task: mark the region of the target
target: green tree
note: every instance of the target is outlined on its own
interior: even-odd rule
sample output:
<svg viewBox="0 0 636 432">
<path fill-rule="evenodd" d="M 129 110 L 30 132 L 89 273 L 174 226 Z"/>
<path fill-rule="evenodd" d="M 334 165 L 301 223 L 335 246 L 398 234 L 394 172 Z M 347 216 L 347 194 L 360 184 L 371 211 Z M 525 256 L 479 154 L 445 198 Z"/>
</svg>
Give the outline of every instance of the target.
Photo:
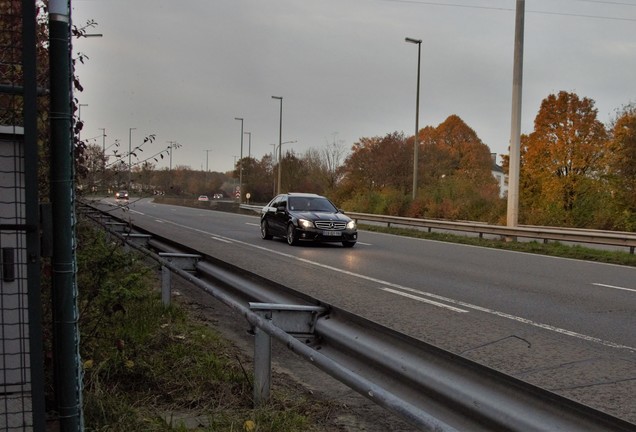
<svg viewBox="0 0 636 432">
<path fill-rule="evenodd" d="M 268 153 L 259 161 L 253 158 L 244 158 L 243 163 L 244 172 L 243 179 L 245 193 L 250 193 L 250 202 L 267 202 L 272 198 L 273 190 L 273 179 L 271 165 L 271 157 Z"/>
<path fill-rule="evenodd" d="M 102 147 L 95 144 L 89 144 L 80 157 L 79 163 L 86 167 L 86 173 L 83 179 L 78 179 L 78 182 L 82 189 L 88 191 L 96 191 L 101 184 L 104 177 L 104 169 L 106 161 Z"/>
</svg>

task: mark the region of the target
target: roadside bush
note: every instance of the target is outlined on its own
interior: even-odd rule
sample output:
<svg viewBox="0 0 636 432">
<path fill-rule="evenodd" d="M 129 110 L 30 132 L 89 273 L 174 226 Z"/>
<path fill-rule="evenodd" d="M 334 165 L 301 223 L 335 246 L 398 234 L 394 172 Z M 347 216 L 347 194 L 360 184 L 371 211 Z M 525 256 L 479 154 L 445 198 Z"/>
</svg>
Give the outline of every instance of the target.
<svg viewBox="0 0 636 432">
<path fill-rule="evenodd" d="M 246 421 L 255 424 L 254 432 L 320 431 L 320 422 L 328 418 L 331 408 L 298 394 L 288 395 L 285 389 L 276 392 L 269 403 L 257 409 L 252 408 L 252 377 L 242 364 L 243 354 L 205 323 L 193 318 L 185 308 L 176 303 L 166 308 L 161 302 L 156 263 L 123 248 L 123 244 L 85 221 L 77 226 L 78 247 L 77 252 L 80 317 L 80 350 L 83 363 L 83 408 L 86 431 L 187 431 L 186 423 L 198 423 L 197 431 L 242 431 Z"/>
</svg>

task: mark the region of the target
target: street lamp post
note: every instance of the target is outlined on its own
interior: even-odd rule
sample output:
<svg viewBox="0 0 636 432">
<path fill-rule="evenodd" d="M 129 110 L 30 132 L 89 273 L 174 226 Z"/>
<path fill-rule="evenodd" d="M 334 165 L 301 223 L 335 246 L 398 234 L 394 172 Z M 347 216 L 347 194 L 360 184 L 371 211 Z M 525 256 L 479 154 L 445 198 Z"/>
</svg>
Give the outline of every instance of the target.
<svg viewBox="0 0 636 432">
<path fill-rule="evenodd" d="M 272 96 L 272 99 L 276 99 L 280 101 L 279 129 L 279 141 L 278 164 L 278 171 L 277 192 L 280 193 L 281 191 L 281 186 L 282 172 L 281 168 L 282 162 L 282 131 L 282 109 L 283 97 L 276 96 Z"/>
<path fill-rule="evenodd" d="M 413 177 L 413 185 L 412 198 L 414 201 L 417 195 L 418 175 L 419 149 L 419 141 L 418 137 L 419 127 L 419 108 L 420 86 L 420 68 L 421 46 L 422 40 L 410 38 L 406 37 L 405 42 L 413 43 L 418 45 L 418 53 L 417 76 L 416 105 L 415 131 L 414 142 L 414 154 Z"/>
<path fill-rule="evenodd" d="M 248 159 L 251 158 L 251 132 L 244 132 L 245 135 L 248 135 Z"/>
<path fill-rule="evenodd" d="M 131 180 L 131 155 L 132 151 L 131 146 L 131 142 L 132 130 L 134 130 L 137 128 L 129 128 L 129 142 L 128 163 L 128 186 L 127 188 L 130 192 Z"/>
<path fill-rule="evenodd" d="M 245 135 L 248 135 L 248 170 L 249 168 L 249 161 L 251 158 L 251 132 L 244 132 Z M 247 174 L 246 172 L 246 176 L 247 178 Z"/>
<path fill-rule="evenodd" d="M 103 128 L 100 128 L 98 129 L 102 131 L 103 145 L 103 156 L 105 159 L 105 139 L 106 135 L 105 130 L 107 129 Z"/>
<path fill-rule="evenodd" d="M 243 202 L 242 201 L 242 193 L 243 195 L 242 186 L 242 181 L 243 169 L 242 165 L 243 157 L 243 140 L 244 130 L 243 132 L 244 119 L 235 117 L 235 120 L 240 120 L 241 122 L 241 145 L 240 149 L 239 170 L 239 203 Z"/>
<path fill-rule="evenodd" d="M 206 163 L 205 180 L 206 186 L 207 188 L 208 175 L 209 169 L 208 165 L 209 157 L 209 152 L 214 151 L 211 149 L 207 150 L 205 150 L 206 156 Z"/>
<path fill-rule="evenodd" d="M 276 194 L 276 187 L 277 183 L 276 180 L 273 175 L 273 167 L 276 160 L 276 150 L 277 144 L 271 144 L 269 145 L 273 146 L 272 155 L 272 177 L 274 178 L 273 185 L 273 196 L 277 195 Z"/>
<path fill-rule="evenodd" d="M 280 148 L 285 144 L 293 143 L 297 143 L 297 140 L 289 140 L 291 141 L 286 141 L 279 144 L 269 144 L 273 146 L 274 146 L 273 154 L 273 158 L 271 159 L 275 160 L 276 157 L 277 147 L 279 155 L 281 154 Z M 274 195 L 276 195 L 276 182 L 274 182 Z M 280 156 L 278 162 L 280 168 L 280 160 L 281 160 Z M 280 194 L 280 189 L 279 192 Z"/>
<path fill-rule="evenodd" d="M 106 159 L 105 146 L 105 136 L 106 138 L 105 128 L 99 128 L 102 132 L 103 149 L 101 169 L 102 177 L 101 181 L 102 183 L 102 187 L 104 188 L 106 187 L 105 182 Z"/>
<path fill-rule="evenodd" d="M 209 157 L 208 159 L 209 153 L 210 152 L 214 150 L 211 149 L 209 150 L 205 150 L 206 154 L 206 174 L 209 170 L 208 167 L 208 163 Z"/>
</svg>

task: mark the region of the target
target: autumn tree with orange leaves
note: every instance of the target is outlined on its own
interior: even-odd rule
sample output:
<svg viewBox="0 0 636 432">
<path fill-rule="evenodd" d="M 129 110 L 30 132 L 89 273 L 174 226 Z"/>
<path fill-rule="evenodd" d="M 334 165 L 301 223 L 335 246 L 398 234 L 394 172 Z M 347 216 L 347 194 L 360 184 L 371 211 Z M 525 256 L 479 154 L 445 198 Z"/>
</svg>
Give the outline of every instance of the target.
<svg viewBox="0 0 636 432">
<path fill-rule="evenodd" d="M 612 142 L 612 161 L 611 165 L 612 171 L 611 196 L 619 203 L 613 218 L 616 230 L 636 231 L 636 104 L 632 104 L 623 108 L 619 113 L 611 128 Z"/>
<path fill-rule="evenodd" d="M 588 98 L 579 98 L 576 94 L 562 91 L 556 95 L 552 94 L 543 100 L 539 111 L 535 119 L 534 130 L 530 135 L 522 137 L 521 152 L 520 197 L 520 214 L 524 223 L 560 226 L 576 226 L 583 227 L 593 225 L 597 216 L 597 205 L 609 198 L 608 178 L 611 156 L 609 136 L 604 125 L 597 118 L 597 111 L 594 106 L 594 101 Z"/>
<path fill-rule="evenodd" d="M 408 215 L 416 217 L 426 216 L 438 218 L 476 220 L 491 222 L 499 222 L 503 216 L 503 203 L 499 196 L 498 186 L 492 174 L 493 160 L 489 149 L 472 129 L 458 115 L 452 115 L 435 128 L 429 127 L 421 130 L 419 136 L 422 147 L 422 157 L 420 161 L 421 182 L 418 197 L 409 210 Z"/>
<path fill-rule="evenodd" d="M 498 194 L 498 187 L 491 173 L 492 161 L 489 149 L 460 117 L 453 115 L 436 127 L 427 127 L 419 131 L 420 154 L 418 195 L 414 202 L 410 197 L 412 182 L 413 158 L 413 137 L 406 138 L 403 133 L 394 132 L 383 137 L 362 138 L 355 144 L 343 167 L 344 180 L 337 192 L 344 202 L 343 207 L 357 211 L 405 216 L 479 220 L 495 222 L 502 218 L 504 208 Z"/>
</svg>

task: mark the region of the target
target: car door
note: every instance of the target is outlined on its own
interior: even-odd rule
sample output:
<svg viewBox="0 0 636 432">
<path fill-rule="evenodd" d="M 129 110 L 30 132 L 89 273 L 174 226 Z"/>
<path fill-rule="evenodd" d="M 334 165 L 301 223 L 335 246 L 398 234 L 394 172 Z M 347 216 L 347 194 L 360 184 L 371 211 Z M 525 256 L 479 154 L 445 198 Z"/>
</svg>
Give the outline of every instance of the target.
<svg viewBox="0 0 636 432">
<path fill-rule="evenodd" d="M 281 196 L 279 200 L 276 201 L 273 216 L 274 224 L 274 228 L 275 232 L 279 235 L 285 236 L 286 232 L 288 219 L 287 204 L 287 196 Z"/>
</svg>

